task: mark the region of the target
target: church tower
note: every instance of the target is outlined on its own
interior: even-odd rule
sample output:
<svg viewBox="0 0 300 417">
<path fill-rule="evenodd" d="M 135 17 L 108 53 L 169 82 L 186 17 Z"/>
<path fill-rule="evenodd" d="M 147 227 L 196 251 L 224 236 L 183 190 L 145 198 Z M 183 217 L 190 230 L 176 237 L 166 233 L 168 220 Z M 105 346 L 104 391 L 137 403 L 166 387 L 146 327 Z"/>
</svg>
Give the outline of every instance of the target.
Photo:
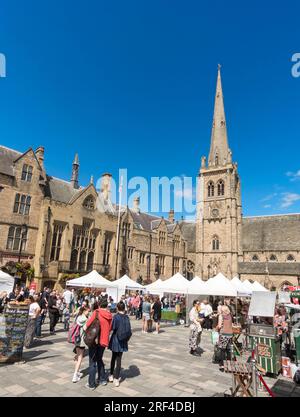
<svg viewBox="0 0 300 417">
<path fill-rule="evenodd" d="M 237 170 L 237 163 L 232 163 L 232 153 L 228 146 L 227 132 L 222 87 L 220 65 L 218 65 L 218 72 L 210 150 L 208 160 L 203 156 L 201 160 L 201 166 L 198 177 L 197 201 L 196 236 L 196 273 L 205 280 L 221 272 L 229 278 L 235 277 L 238 270 L 238 260 L 242 260 L 241 239 L 242 214 L 240 184 L 239 176 Z"/>
</svg>

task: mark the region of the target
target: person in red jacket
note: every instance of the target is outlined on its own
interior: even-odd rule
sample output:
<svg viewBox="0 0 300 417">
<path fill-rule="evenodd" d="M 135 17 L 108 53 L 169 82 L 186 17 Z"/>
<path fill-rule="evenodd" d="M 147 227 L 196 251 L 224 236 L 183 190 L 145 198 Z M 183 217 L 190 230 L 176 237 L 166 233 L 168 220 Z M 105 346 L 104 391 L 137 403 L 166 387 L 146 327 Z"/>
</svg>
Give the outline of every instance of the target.
<svg viewBox="0 0 300 417">
<path fill-rule="evenodd" d="M 86 384 L 86 388 L 93 390 L 96 388 L 96 372 L 98 368 L 98 378 L 97 382 L 101 385 L 107 385 L 107 380 L 103 360 L 103 356 L 105 349 L 109 344 L 109 338 L 110 332 L 112 328 L 112 314 L 107 310 L 108 304 L 107 300 L 100 301 L 100 308 L 96 309 L 91 316 L 88 321 L 86 325 L 86 329 L 90 326 L 97 316 L 100 321 L 100 339 L 95 347 L 89 348 L 89 374 L 88 383 Z"/>
</svg>

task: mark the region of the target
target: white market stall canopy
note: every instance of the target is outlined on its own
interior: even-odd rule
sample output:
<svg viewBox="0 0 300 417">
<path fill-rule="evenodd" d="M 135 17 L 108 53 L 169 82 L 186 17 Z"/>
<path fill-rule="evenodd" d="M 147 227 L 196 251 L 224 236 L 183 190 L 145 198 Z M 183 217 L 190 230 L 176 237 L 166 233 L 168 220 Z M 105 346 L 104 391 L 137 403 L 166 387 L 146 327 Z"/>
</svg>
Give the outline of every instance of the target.
<svg viewBox="0 0 300 417">
<path fill-rule="evenodd" d="M 163 282 L 160 278 L 156 281 L 155 281 L 148 285 L 146 287 L 147 292 L 154 294 L 161 294 L 164 292 L 161 289 L 161 283 Z"/>
<path fill-rule="evenodd" d="M 66 282 L 66 286 L 78 287 L 89 288 L 101 288 L 116 287 L 115 282 L 112 282 L 108 280 L 103 277 L 95 270 L 84 276 L 70 280 Z"/>
<path fill-rule="evenodd" d="M 10 275 L 1 270 L 0 271 L 0 292 L 4 291 L 8 293 L 8 294 L 12 292 L 13 290 L 15 278 Z"/>
<path fill-rule="evenodd" d="M 175 275 L 170 278 L 166 280 L 161 282 L 160 289 L 164 292 L 173 293 L 186 294 L 189 292 L 189 288 L 190 282 L 179 273 L 176 273 Z"/>
<path fill-rule="evenodd" d="M 270 291 L 268 290 L 264 287 L 258 282 L 255 281 L 252 285 L 253 292 L 254 291 L 259 291 L 257 292 L 261 291 L 268 292 Z"/>
<path fill-rule="evenodd" d="M 246 280 L 244 281 L 242 281 L 242 283 L 244 287 L 251 295 L 253 291 L 252 283 L 251 285 L 250 281 Z"/>
<path fill-rule="evenodd" d="M 200 295 L 207 295 L 206 292 L 206 282 L 204 281 L 200 278 L 196 276 L 197 277 L 194 277 L 192 281 L 189 282 L 188 292 L 189 294 Z"/>
<path fill-rule="evenodd" d="M 239 279 L 238 277 L 234 277 L 230 282 L 235 288 L 237 290 L 238 296 L 243 297 L 247 297 L 251 296 L 251 292 L 247 289 L 247 287 L 243 285 L 243 284 Z"/>
<path fill-rule="evenodd" d="M 141 290 L 145 289 L 145 286 L 143 286 L 138 283 L 130 278 L 126 275 L 124 275 L 124 276 L 114 282 L 115 285 L 113 285 L 119 289 L 126 289 L 137 290 Z"/>
<path fill-rule="evenodd" d="M 221 296 L 236 297 L 237 295 L 237 291 L 235 287 L 231 284 L 230 280 L 225 277 L 222 273 L 219 273 L 218 275 L 213 278 L 211 278 L 206 282 L 205 287 L 205 295 L 217 296 Z"/>
</svg>

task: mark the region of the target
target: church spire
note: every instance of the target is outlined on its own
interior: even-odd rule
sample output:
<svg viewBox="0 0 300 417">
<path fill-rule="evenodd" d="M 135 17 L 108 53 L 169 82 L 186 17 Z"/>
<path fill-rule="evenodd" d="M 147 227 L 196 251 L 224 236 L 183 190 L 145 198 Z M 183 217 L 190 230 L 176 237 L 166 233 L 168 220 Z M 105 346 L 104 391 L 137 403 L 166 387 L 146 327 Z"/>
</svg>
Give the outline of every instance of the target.
<svg viewBox="0 0 300 417">
<path fill-rule="evenodd" d="M 227 132 L 225 114 L 223 96 L 221 78 L 221 66 L 219 63 L 218 68 L 218 72 L 216 92 L 215 101 L 213 123 L 211 138 L 211 143 L 208 164 L 210 166 L 222 166 L 231 161 L 231 152 L 228 147 Z"/>
<path fill-rule="evenodd" d="M 79 160 L 78 155 L 76 152 L 75 157 L 72 166 L 72 171 L 71 184 L 72 184 L 74 189 L 78 189 L 79 187 L 78 177 L 79 175 Z"/>
</svg>

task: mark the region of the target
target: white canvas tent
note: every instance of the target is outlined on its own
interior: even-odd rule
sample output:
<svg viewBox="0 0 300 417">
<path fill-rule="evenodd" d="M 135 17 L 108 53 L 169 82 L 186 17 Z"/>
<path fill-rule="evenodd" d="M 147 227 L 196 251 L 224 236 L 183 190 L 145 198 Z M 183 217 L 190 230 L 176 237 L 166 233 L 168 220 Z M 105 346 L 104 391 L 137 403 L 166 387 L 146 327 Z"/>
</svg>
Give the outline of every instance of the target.
<svg viewBox="0 0 300 417">
<path fill-rule="evenodd" d="M 190 282 L 179 273 L 176 273 L 175 275 L 170 278 L 166 280 L 161 282 L 161 284 L 159 288 L 160 289 L 164 292 L 172 293 L 187 294 Z"/>
<path fill-rule="evenodd" d="M 10 275 L 1 270 L 0 271 L 0 292 L 5 291 L 9 294 L 10 293 L 13 291 L 14 283 L 14 277 L 13 277 Z"/>
<path fill-rule="evenodd" d="M 197 277 L 194 277 L 192 281 L 189 282 L 188 292 L 189 294 L 200 295 L 206 295 L 206 282 L 204 281 L 200 278 L 196 276 Z"/>
<path fill-rule="evenodd" d="M 244 281 L 242 281 L 242 283 L 244 287 L 251 295 L 253 291 L 252 283 L 251 285 L 250 281 L 246 280 Z"/>
<path fill-rule="evenodd" d="M 230 280 L 225 277 L 222 273 L 219 273 L 218 275 L 213 278 L 210 278 L 206 283 L 205 287 L 205 291 L 206 295 L 217 296 L 233 297 L 237 297 L 237 291 L 235 287 L 231 284 Z"/>
<path fill-rule="evenodd" d="M 112 282 L 108 280 L 101 276 L 98 272 L 94 270 L 89 273 L 88 274 L 81 277 L 70 280 L 66 282 L 66 286 L 78 287 L 87 288 L 101 288 L 116 287 L 115 282 Z"/>
<path fill-rule="evenodd" d="M 146 288 L 145 287 L 133 280 L 125 274 L 124 276 L 115 281 L 114 282 L 116 289 L 115 291 L 109 290 L 108 293 L 110 295 L 115 299 L 119 300 L 120 299 L 120 295 L 124 295 L 127 289 L 130 290 L 143 290 Z"/>
<path fill-rule="evenodd" d="M 256 280 L 252 285 L 252 287 L 253 291 L 257 291 L 267 292 L 270 290 L 268 290 L 258 282 Z"/>
<path fill-rule="evenodd" d="M 148 285 L 146 287 L 147 292 L 149 292 L 151 294 L 156 294 L 162 296 L 163 294 L 163 290 L 161 290 L 161 283 L 164 282 L 160 279 L 156 280 L 158 281 L 155 281 Z"/>
<path fill-rule="evenodd" d="M 114 282 L 115 286 L 119 289 L 141 290 L 145 289 L 145 287 L 133 280 L 129 277 L 126 275 L 124 275 L 124 276 Z"/>
<path fill-rule="evenodd" d="M 230 281 L 232 285 L 236 288 L 238 296 L 241 297 L 247 297 L 251 296 L 251 292 L 247 289 L 239 279 L 237 276 Z"/>
</svg>

